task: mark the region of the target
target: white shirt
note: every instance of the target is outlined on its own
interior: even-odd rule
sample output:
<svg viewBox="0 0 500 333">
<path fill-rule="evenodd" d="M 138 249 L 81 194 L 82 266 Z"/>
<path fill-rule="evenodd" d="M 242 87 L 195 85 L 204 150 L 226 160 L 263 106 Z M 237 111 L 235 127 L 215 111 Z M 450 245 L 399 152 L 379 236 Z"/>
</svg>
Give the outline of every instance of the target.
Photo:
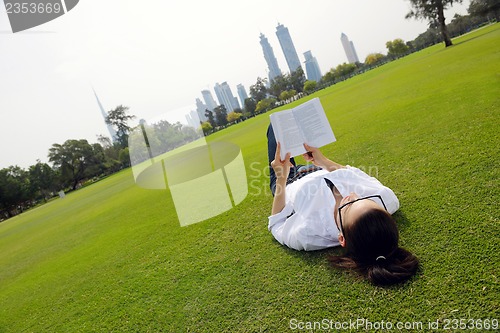
<svg viewBox="0 0 500 333">
<path fill-rule="evenodd" d="M 339 245 L 338 236 L 338 229 L 334 220 L 335 197 L 324 179 L 329 179 L 335 186 L 343 197 L 353 192 L 362 197 L 376 194 L 381 195 L 389 213 L 393 214 L 399 207 L 399 202 L 393 191 L 380 183 L 377 179 L 354 167 L 346 166 L 346 168 L 339 169 L 331 172 L 320 170 L 304 176 L 286 187 L 285 200 L 286 204 L 282 211 L 269 217 L 268 228 L 278 242 L 293 249 L 310 251 L 322 249 Z"/>
</svg>

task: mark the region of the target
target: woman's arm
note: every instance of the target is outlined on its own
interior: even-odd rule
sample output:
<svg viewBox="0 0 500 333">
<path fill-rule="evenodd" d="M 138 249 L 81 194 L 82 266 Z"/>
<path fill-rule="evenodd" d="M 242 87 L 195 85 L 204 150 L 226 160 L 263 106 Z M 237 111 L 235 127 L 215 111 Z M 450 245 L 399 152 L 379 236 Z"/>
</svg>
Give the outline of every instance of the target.
<svg viewBox="0 0 500 333">
<path fill-rule="evenodd" d="M 286 186 L 286 179 L 287 178 L 283 179 L 278 178 L 276 182 L 275 194 L 273 202 L 271 215 L 274 215 L 282 211 L 285 206 L 286 202 L 285 190 Z"/>
<path fill-rule="evenodd" d="M 281 160 L 280 155 L 280 144 L 278 141 L 274 160 L 270 163 L 276 175 L 276 183 L 275 194 L 273 202 L 272 211 L 272 215 L 276 214 L 282 211 L 285 206 L 286 202 L 285 192 L 286 188 L 286 183 L 292 164 L 290 161 L 290 153 L 287 153 L 284 160 Z"/>
<path fill-rule="evenodd" d="M 324 169 L 328 171 L 333 171 L 338 169 L 345 168 L 345 166 L 332 161 L 325 157 L 319 149 L 319 148 L 312 147 L 306 144 L 304 144 L 305 149 L 309 152 L 302 155 L 306 161 L 311 162 L 315 165 Z"/>
</svg>

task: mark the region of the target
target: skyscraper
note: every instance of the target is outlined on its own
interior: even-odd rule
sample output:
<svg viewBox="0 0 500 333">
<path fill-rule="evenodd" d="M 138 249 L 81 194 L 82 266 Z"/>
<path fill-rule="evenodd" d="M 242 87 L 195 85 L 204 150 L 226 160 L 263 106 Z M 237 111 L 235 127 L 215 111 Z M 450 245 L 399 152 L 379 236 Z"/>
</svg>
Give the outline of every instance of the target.
<svg viewBox="0 0 500 333">
<path fill-rule="evenodd" d="M 281 47 L 286 59 L 290 72 L 291 73 L 296 71 L 301 65 L 301 64 L 294 46 L 293 42 L 289 33 L 288 28 L 279 23 L 276 29 L 276 34 L 280 43 Z"/>
<path fill-rule="evenodd" d="M 249 98 L 248 97 L 247 93 L 243 85 L 242 84 L 238 84 L 237 87 L 237 92 L 241 102 L 241 108 L 243 109 L 245 106 L 245 99 Z"/>
<path fill-rule="evenodd" d="M 233 95 L 229 86 L 226 81 L 221 84 L 217 83 L 216 84 L 214 88 L 214 89 L 220 105 L 224 105 L 228 113 L 234 110 L 235 109 L 239 108 L 239 104 L 237 100 Z"/>
<path fill-rule="evenodd" d="M 275 77 L 281 75 L 281 71 L 278 65 L 278 63 L 272 48 L 264 34 L 260 33 L 260 43 L 262 47 L 265 59 L 267 63 L 269 71 L 269 81 L 273 80 Z"/>
<path fill-rule="evenodd" d="M 207 108 L 207 106 L 198 98 L 196 98 L 196 112 L 200 121 L 206 121 L 207 119 L 206 115 L 205 117 L 205 112 Z"/>
<path fill-rule="evenodd" d="M 102 115 L 104 119 L 106 125 L 112 141 L 113 143 L 117 142 L 118 138 L 117 134 L 115 130 L 111 125 L 106 123 L 106 119 L 107 115 L 102 105 L 101 104 L 99 99 L 94 89 L 92 88 Z"/>
<path fill-rule="evenodd" d="M 307 78 L 308 80 L 313 81 L 319 82 L 320 81 L 322 77 L 318 63 L 315 57 L 313 57 L 311 51 L 308 51 L 304 52 L 305 61 L 305 65 Z"/>
<path fill-rule="evenodd" d="M 191 113 L 185 115 L 186 120 L 189 126 L 196 128 L 199 128 L 201 120 L 200 119 L 198 113 L 194 110 L 193 110 L 189 112 Z"/>
<path fill-rule="evenodd" d="M 353 64 L 359 62 L 359 60 L 353 44 L 343 32 L 341 35 L 341 41 L 345 52 L 349 63 Z"/>
<path fill-rule="evenodd" d="M 201 91 L 203 98 L 205 102 L 206 107 L 211 111 L 213 111 L 217 106 L 217 105 L 210 91 L 206 89 Z"/>
</svg>

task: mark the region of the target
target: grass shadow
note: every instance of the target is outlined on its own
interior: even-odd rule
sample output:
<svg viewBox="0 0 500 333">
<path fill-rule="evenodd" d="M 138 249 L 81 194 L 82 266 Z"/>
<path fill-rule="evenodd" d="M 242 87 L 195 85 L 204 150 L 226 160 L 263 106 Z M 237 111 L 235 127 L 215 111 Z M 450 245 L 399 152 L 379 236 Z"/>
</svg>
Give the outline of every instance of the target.
<svg viewBox="0 0 500 333">
<path fill-rule="evenodd" d="M 399 230 L 401 230 L 400 231 L 405 229 L 409 226 L 411 222 L 410 221 L 402 210 L 398 210 L 393 214 L 392 215 L 395 220 Z"/>
</svg>

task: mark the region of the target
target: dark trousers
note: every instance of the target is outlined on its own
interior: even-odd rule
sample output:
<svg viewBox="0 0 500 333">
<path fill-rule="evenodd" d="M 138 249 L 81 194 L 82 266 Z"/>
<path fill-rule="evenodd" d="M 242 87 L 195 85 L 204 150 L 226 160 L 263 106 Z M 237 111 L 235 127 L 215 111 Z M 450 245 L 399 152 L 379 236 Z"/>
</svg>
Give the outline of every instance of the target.
<svg viewBox="0 0 500 333">
<path fill-rule="evenodd" d="M 270 175 L 270 188 L 274 197 L 276 185 L 276 176 L 274 171 L 270 164 L 274 160 L 276 152 L 277 144 L 272 126 L 273 125 L 269 125 L 267 132 L 268 148 L 268 156 Z M 293 165 L 290 170 L 288 177 L 289 180 L 293 178 L 296 175 L 297 171 L 296 163 L 293 157 L 290 160 Z"/>
</svg>

